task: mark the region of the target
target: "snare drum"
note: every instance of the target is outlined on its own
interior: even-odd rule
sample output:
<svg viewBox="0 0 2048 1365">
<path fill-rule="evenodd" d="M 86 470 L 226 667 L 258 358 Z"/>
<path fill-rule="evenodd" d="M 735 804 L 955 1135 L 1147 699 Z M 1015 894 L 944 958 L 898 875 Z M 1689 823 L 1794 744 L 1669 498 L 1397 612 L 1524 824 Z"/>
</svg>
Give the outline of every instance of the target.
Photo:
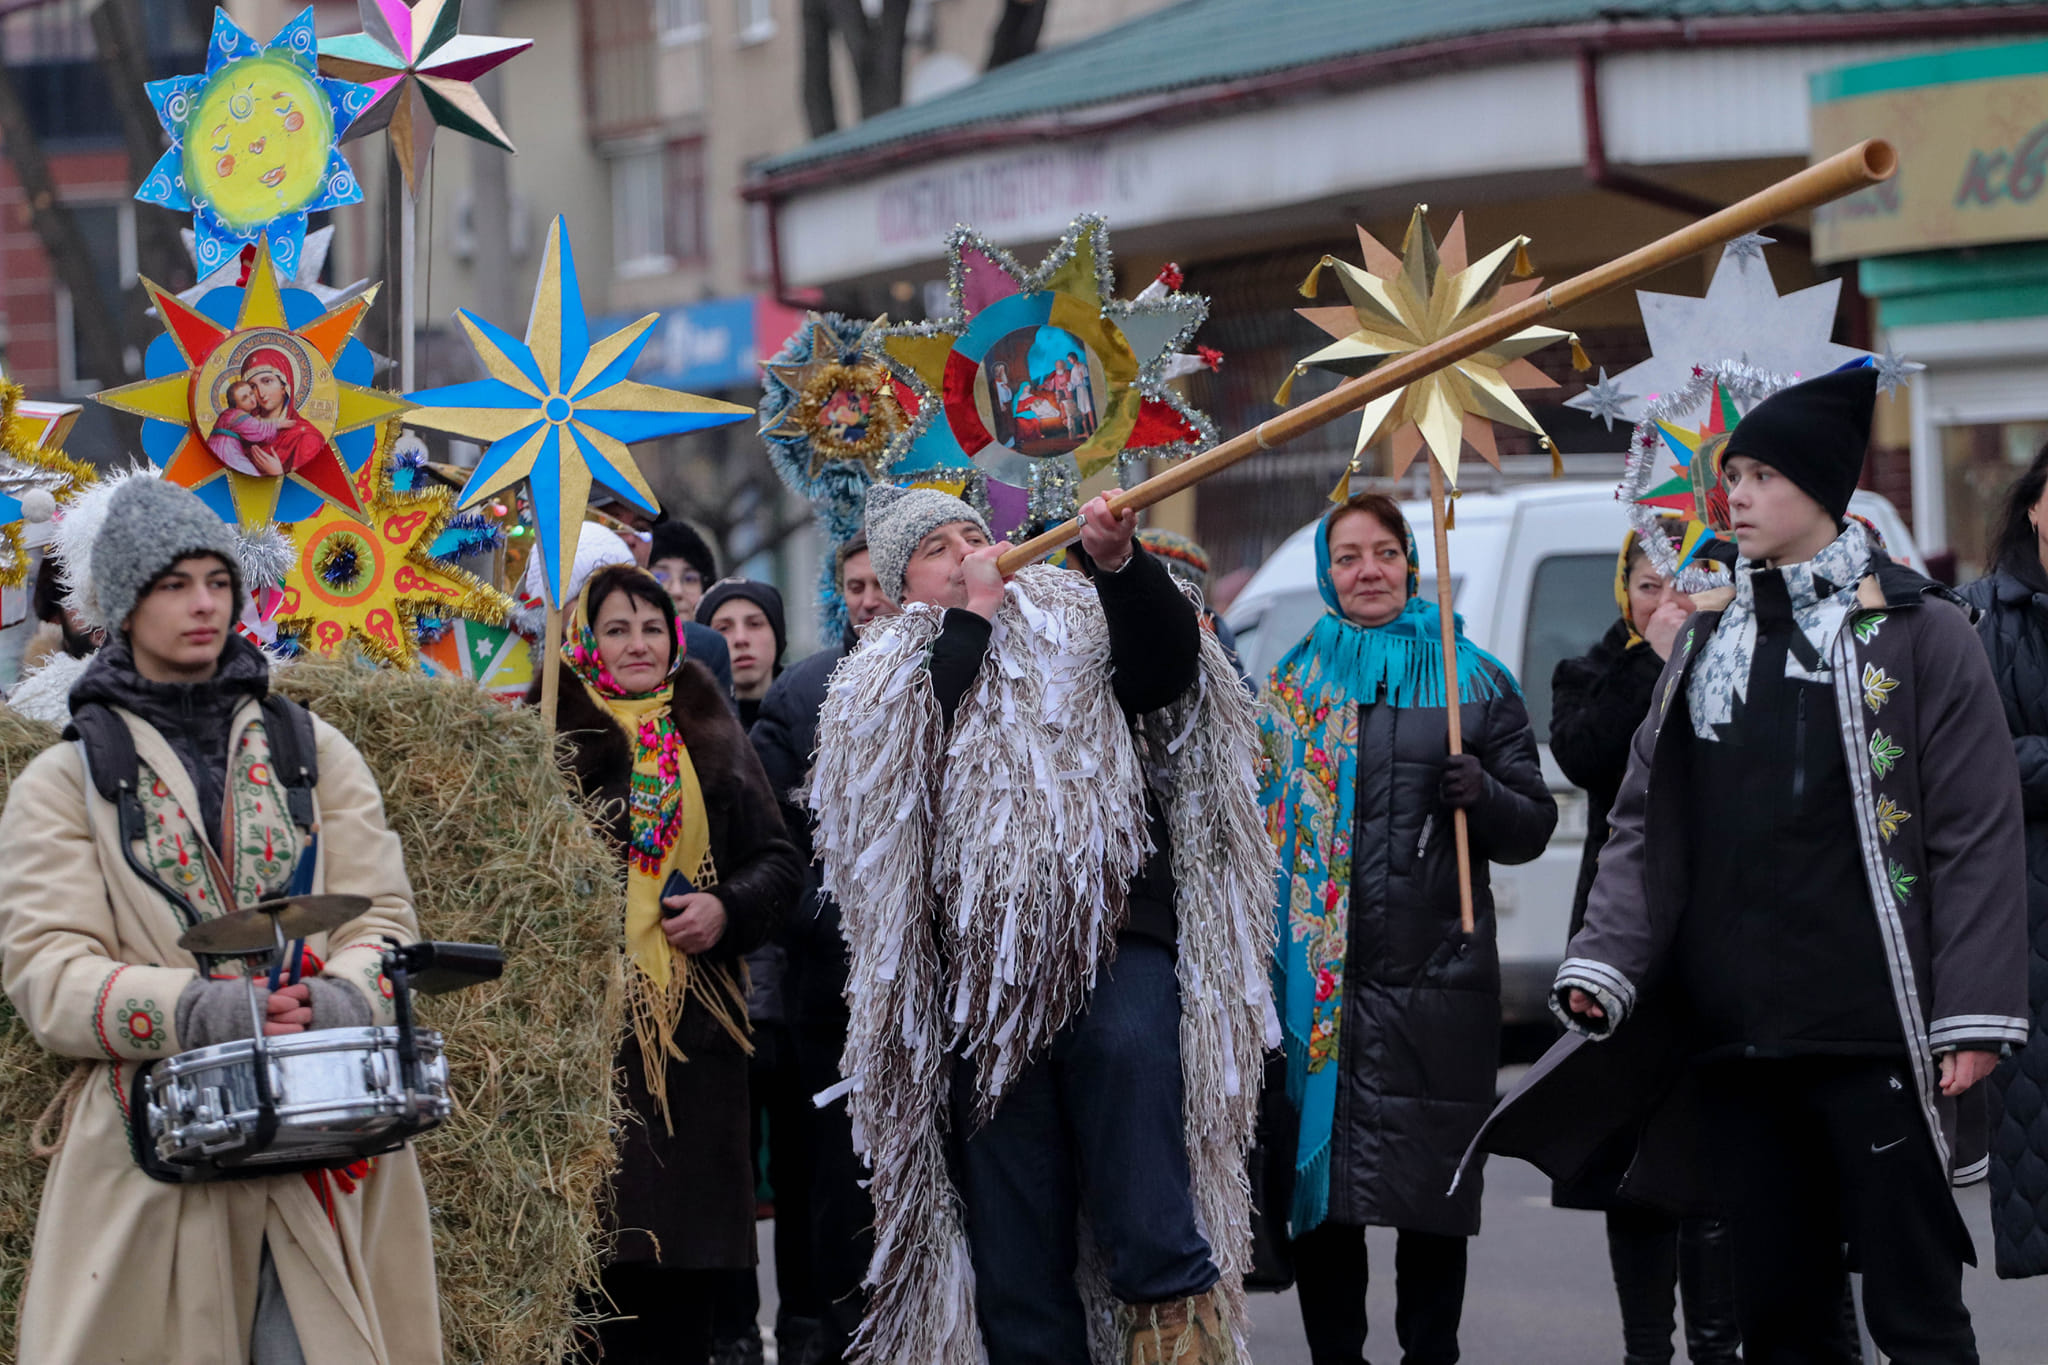
<svg viewBox="0 0 2048 1365">
<path fill-rule="evenodd" d="M 448 1074 L 440 1033 L 415 1029 L 418 1086 L 409 1093 L 403 1081 L 397 1028 L 366 1027 L 316 1030 L 264 1040 L 277 1123 L 270 1141 L 262 1144 L 254 1042 L 246 1039 L 183 1052 L 150 1069 L 147 1078 L 148 1137 L 160 1160 L 179 1167 L 296 1168 L 345 1162 L 394 1150 L 408 1138 L 439 1126 L 449 1115 Z"/>
</svg>

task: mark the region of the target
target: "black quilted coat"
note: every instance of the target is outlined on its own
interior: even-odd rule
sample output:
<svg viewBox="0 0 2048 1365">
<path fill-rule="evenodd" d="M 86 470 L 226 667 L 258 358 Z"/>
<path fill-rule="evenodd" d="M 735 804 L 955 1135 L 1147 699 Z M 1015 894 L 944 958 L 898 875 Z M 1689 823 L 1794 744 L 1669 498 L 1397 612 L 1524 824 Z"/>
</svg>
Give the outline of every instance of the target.
<svg viewBox="0 0 2048 1365">
<path fill-rule="evenodd" d="M 1963 590 L 1963 596 L 1981 613 L 1977 628 L 1989 654 L 2019 764 L 2025 821 L 2029 941 L 2029 1006 L 2034 1032 L 2025 1047 L 1999 1065 L 1991 1080 L 1990 1181 L 1996 1272 L 2005 1279 L 2048 1274 L 2048 577 L 2037 564 L 2021 563 L 1998 571 Z"/>
<path fill-rule="evenodd" d="M 1480 1229 L 1480 1181 L 1468 1178 L 1456 1195 L 1447 1195 L 1463 1149 L 1492 1109 L 1499 1061 L 1500 975 L 1487 863 L 1520 864 L 1540 856 L 1558 820 L 1522 699 L 1510 689 L 1503 696 L 1462 705 L 1464 749 L 1482 760 L 1486 794 L 1469 812 L 1476 931 L 1469 939 L 1461 929 L 1451 812 L 1439 799 L 1440 774 L 1448 752 L 1446 710 L 1364 704 L 1359 718 L 1353 873 L 1339 1058 L 1342 1073 L 1334 1118 L 1328 1221 L 1338 1225 L 1392 1227 L 1468 1237 Z"/>
</svg>

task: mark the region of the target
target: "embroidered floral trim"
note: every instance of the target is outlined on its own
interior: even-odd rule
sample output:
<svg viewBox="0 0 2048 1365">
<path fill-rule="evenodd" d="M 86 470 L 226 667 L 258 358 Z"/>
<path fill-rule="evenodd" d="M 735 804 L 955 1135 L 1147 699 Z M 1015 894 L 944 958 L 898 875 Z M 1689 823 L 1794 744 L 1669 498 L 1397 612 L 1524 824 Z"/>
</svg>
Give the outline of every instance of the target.
<svg viewBox="0 0 2048 1365">
<path fill-rule="evenodd" d="M 154 1000 L 129 997 L 122 1006 L 122 1024 L 130 1046 L 154 1052 L 161 1051 L 163 1045 L 164 1013 Z"/>
<path fill-rule="evenodd" d="M 1898 680 L 1894 679 L 1883 668 L 1871 663 L 1865 663 L 1862 678 L 1865 703 L 1873 713 L 1878 712 L 1898 685 Z"/>
<path fill-rule="evenodd" d="M 1894 897 L 1902 902 L 1909 897 L 1918 879 L 1917 875 L 1909 874 L 1897 860 L 1888 860 L 1888 877 Z"/>
<path fill-rule="evenodd" d="M 1880 779 L 1887 777 L 1896 763 L 1904 754 L 1905 750 L 1880 730 L 1873 730 L 1868 746 L 1875 776 Z"/>
<path fill-rule="evenodd" d="M 1876 815 L 1878 830 L 1883 840 L 1888 843 L 1897 833 L 1899 826 L 1911 818 L 1911 814 L 1887 796 L 1878 796 Z"/>
<path fill-rule="evenodd" d="M 106 1007 L 115 981 L 128 968 L 128 964 L 120 964 L 115 966 L 103 982 L 96 1000 L 94 1016 L 94 1028 L 100 1044 L 110 1058 L 116 1061 L 124 1060 L 123 1055 L 116 1050 L 109 1038 L 105 1023 Z"/>
<path fill-rule="evenodd" d="M 1878 636 L 1882 623 L 1888 619 L 1887 613 L 1878 612 L 1863 618 L 1854 625 L 1853 630 L 1856 638 L 1860 644 L 1867 645 Z"/>
</svg>

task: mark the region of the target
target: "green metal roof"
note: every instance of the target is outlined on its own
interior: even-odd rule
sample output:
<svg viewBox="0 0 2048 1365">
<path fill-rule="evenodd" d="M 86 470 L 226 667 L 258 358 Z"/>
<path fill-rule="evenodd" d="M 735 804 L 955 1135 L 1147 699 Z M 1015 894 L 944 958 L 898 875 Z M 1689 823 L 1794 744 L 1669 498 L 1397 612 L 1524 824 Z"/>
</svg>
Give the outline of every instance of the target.
<svg viewBox="0 0 2048 1365">
<path fill-rule="evenodd" d="M 978 125 L 997 124 L 1252 78 L 1322 62 L 1487 33 L 1583 24 L 1876 18 L 1952 10 L 2041 9 L 2039 0 L 1647 0 L 1617 5 L 1588 0 L 1183 0 L 1075 43 L 1033 54 L 934 99 L 894 109 L 756 164 L 755 172 L 773 177 L 889 146 Z"/>
</svg>

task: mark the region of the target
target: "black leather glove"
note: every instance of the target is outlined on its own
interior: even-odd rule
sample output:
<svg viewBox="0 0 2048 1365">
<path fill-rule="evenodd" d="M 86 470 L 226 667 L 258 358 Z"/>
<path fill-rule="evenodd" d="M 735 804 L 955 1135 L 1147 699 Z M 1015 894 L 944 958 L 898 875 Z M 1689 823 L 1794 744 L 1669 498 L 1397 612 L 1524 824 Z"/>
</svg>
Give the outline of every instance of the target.
<svg viewBox="0 0 2048 1365">
<path fill-rule="evenodd" d="M 1485 775 L 1479 759 L 1470 753 L 1448 756 L 1441 771 L 1439 792 L 1441 800 L 1449 807 L 1462 809 L 1476 805 L 1483 796 L 1485 788 Z"/>
</svg>

